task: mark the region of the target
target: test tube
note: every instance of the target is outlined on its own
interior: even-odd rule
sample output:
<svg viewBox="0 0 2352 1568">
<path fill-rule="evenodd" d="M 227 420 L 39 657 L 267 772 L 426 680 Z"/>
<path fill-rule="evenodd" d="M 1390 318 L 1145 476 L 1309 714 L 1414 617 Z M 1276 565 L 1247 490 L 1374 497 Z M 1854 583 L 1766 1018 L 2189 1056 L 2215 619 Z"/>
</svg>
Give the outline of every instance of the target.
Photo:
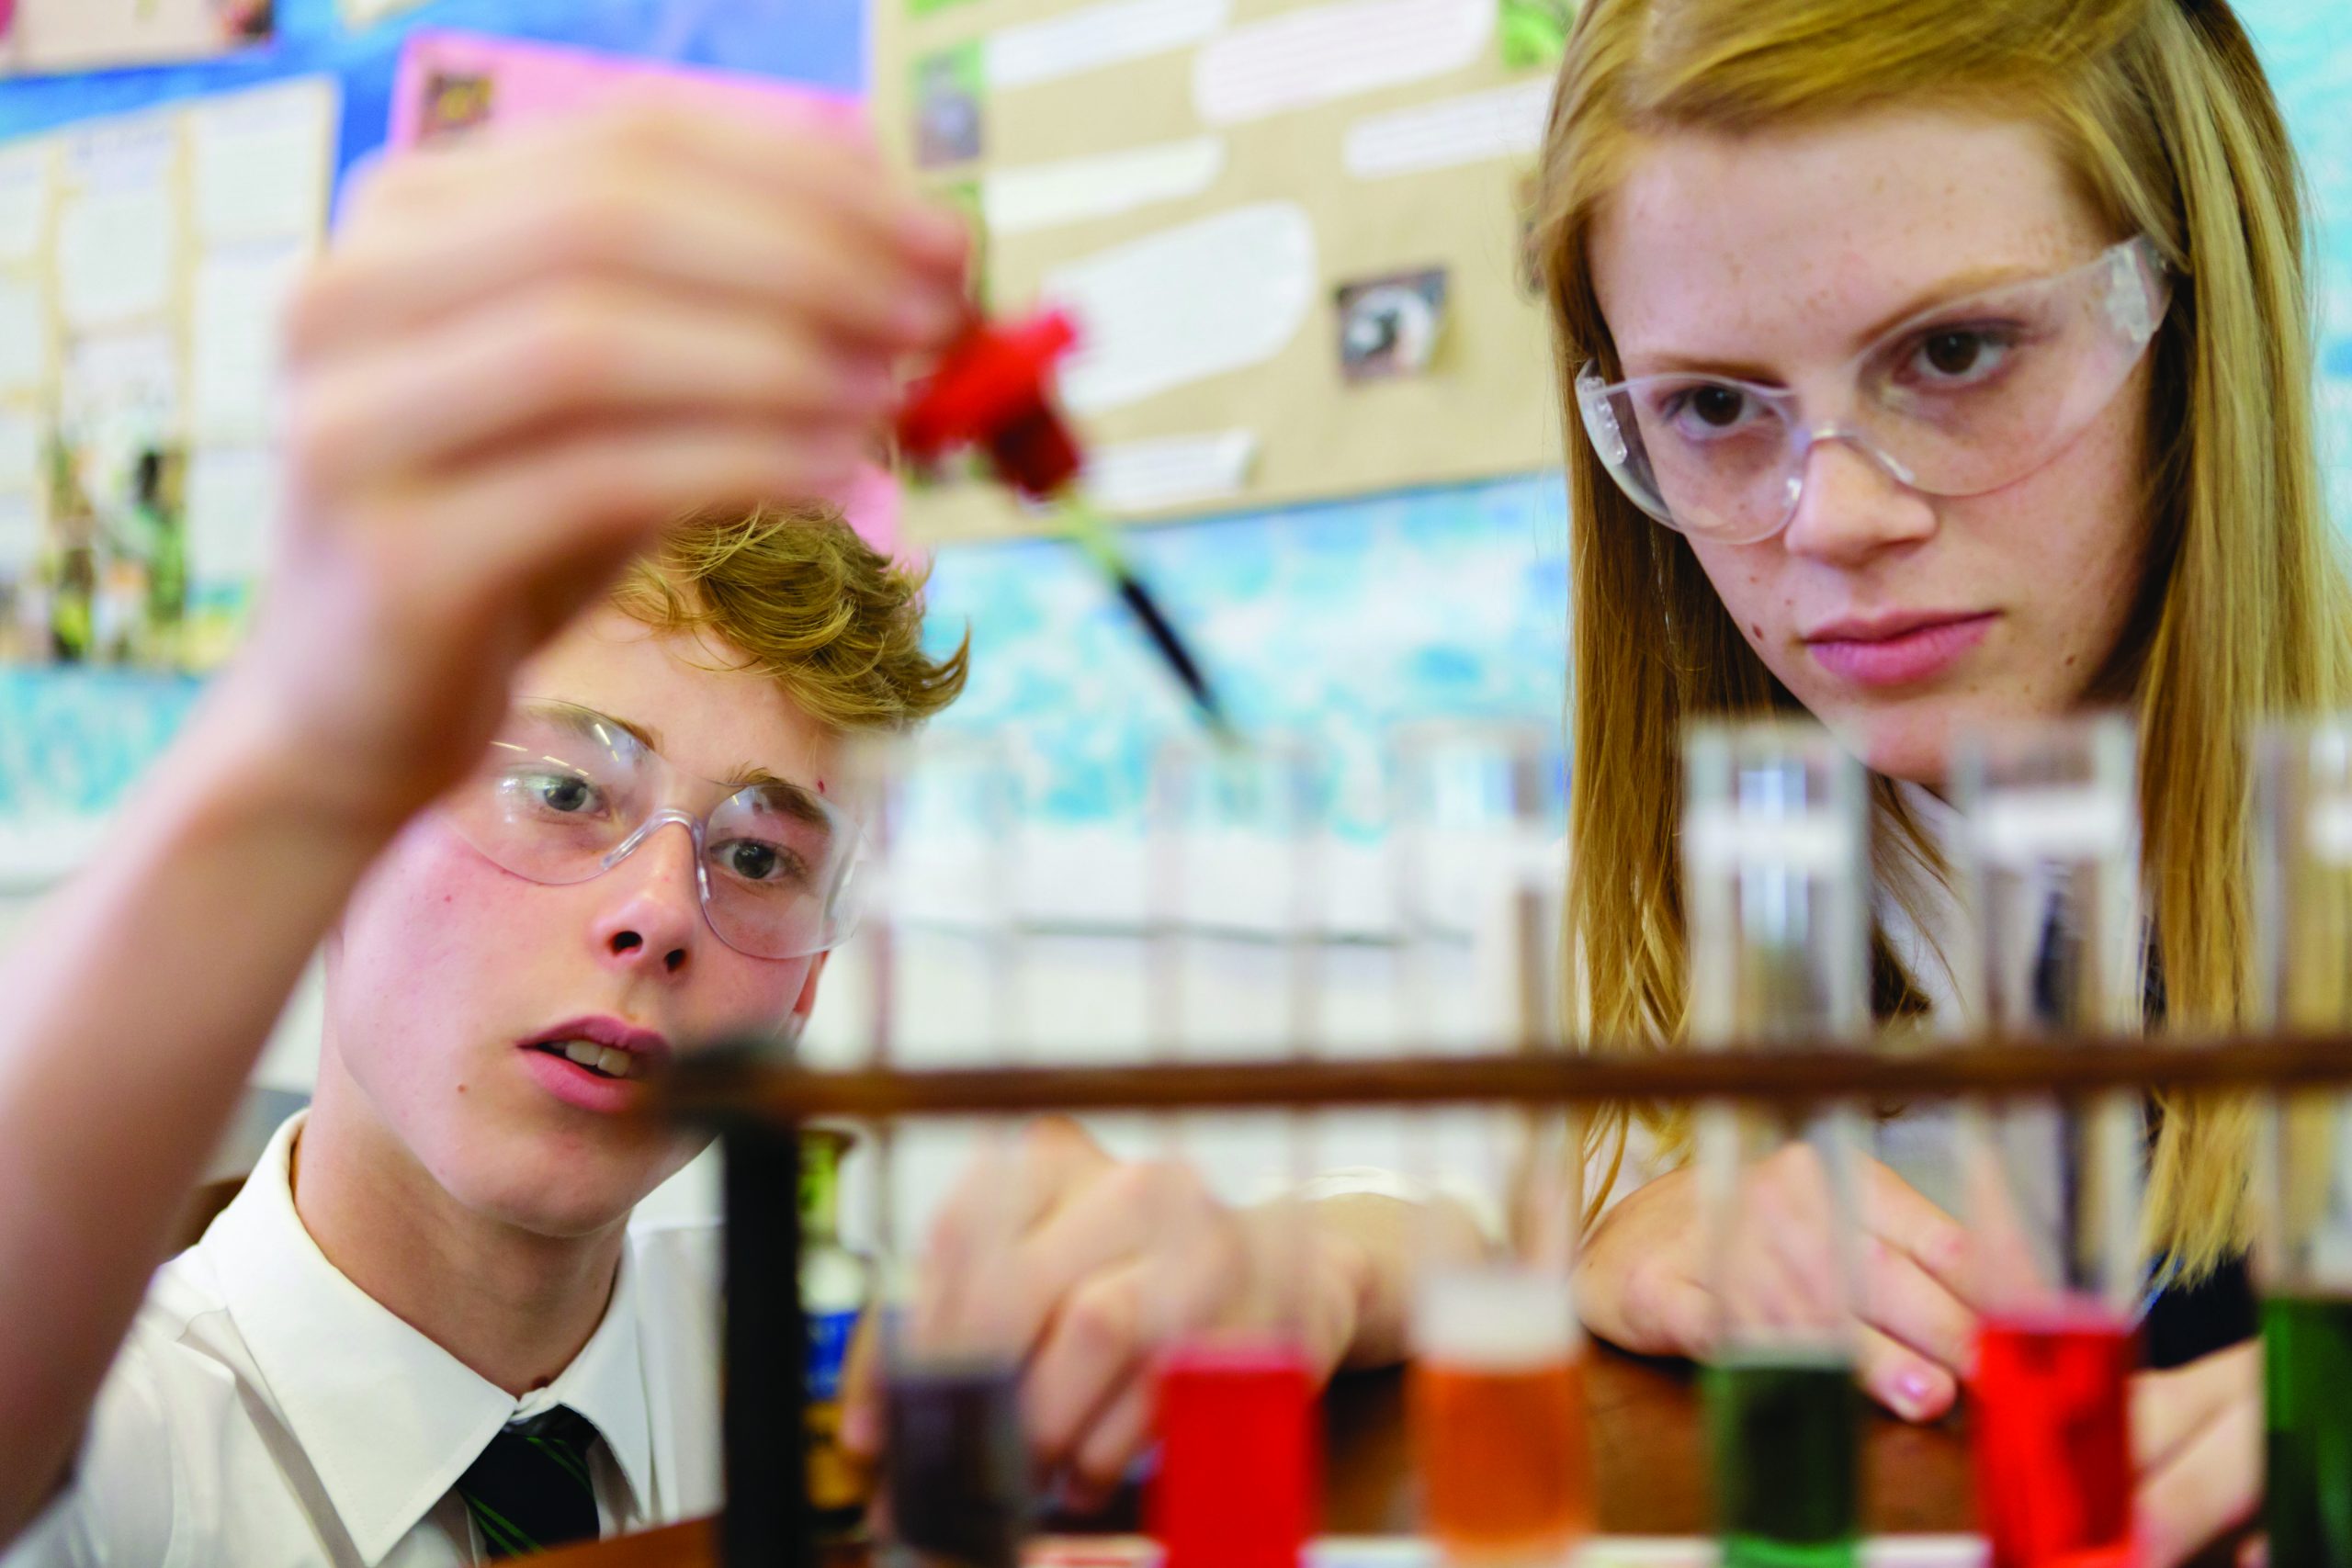
<svg viewBox="0 0 2352 1568">
<path fill-rule="evenodd" d="M 2276 1092 L 2264 1107 L 2257 1170 L 2260 1222 L 2256 1254 L 2265 1349 L 2267 1466 L 2265 1518 L 2273 1568 L 2313 1568 L 2352 1562 L 2352 1095 L 2336 1088 Z M 2341 1035 L 2352 1031 L 2352 717 L 2269 728 L 2257 739 L 2257 986 L 2268 1024 L 2286 1032 Z"/>
<path fill-rule="evenodd" d="M 1564 1562 L 1591 1524 L 1591 1476 L 1583 1387 L 1583 1341 L 1570 1291 L 1578 1210 L 1577 1131 L 1561 1112 L 1528 1112 L 1509 1119 L 1484 1108 L 1416 1115 L 1408 1145 L 1430 1220 L 1419 1245 L 1408 1382 L 1412 1433 L 1426 1527 L 1447 1563 L 1507 1568 Z M 1456 1030 L 1429 1014 L 1442 995 L 1468 1000 L 1476 1046 L 1544 1053 L 1562 1049 L 1557 998 L 1558 913 L 1564 875 L 1565 772 L 1559 742 L 1533 726 L 1452 724 L 1409 728 L 1396 737 L 1395 809 L 1400 920 L 1425 1036 L 1412 1048 L 1439 1051 Z M 1499 1255 L 1477 1260 L 1452 1256 L 1434 1243 L 1435 1213 L 1472 1140 L 1500 1134 L 1518 1145 L 1503 1181 L 1508 1243 Z M 1432 984 L 1467 946 L 1477 984 L 1450 987 Z"/>
<path fill-rule="evenodd" d="M 944 1229 L 902 1190 L 910 1145 L 884 1123 L 876 1207 L 887 1245 L 881 1286 L 888 1557 L 910 1568 L 1015 1568 L 1035 1509 L 1017 1399 L 1022 1356 L 1007 1261 L 1019 1232 L 1011 1138 L 1001 1123 L 987 1122 L 957 1162 L 978 1169 L 941 1198 L 959 1205 L 961 1224 Z M 1002 748 L 964 737 L 938 736 L 874 743 L 861 759 L 876 801 L 868 834 L 879 885 L 870 889 L 876 1061 L 901 1060 L 910 1043 L 910 984 L 978 987 L 988 998 L 941 1046 L 952 1054 L 1008 1060 L 1018 1054 L 1018 933 L 1009 871 L 1017 838 L 1019 778 Z M 939 1178 L 949 1168 L 934 1161 L 927 1175 Z"/>
<path fill-rule="evenodd" d="M 1163 1131 L 1170 1153 L 1223 1172 L 1257 1169 L 1269 1194 L 1256 1235 L 1271 1245 L 1246 1263 L 1262 1292 L 1239 1321 L 1214 1329 L 1171 1327 L 1155 1371 L 1159 1466 L 1148 1491 L 1148 1523 L 1169 1568 L 1295 1568 L 1320 1511 L 1320 1401 L 1304 1342 L 1304 1206 L 1298 1196 L 1308 1165 L 1305 1118 L 1283 1113 L 1273 1127 L 1236 1116 L 1182 1129 L 1172 1118 Z M 1317 1043 L 1317 858 L 1326 781 L 1318 755 L 1304 743 L 1261 737 L 1247 752 L 1180 742 L 1158 760 L 1151 826 L 1156 1050 L 1179 1060 L 1213 1037 L 1221 1055 L 1312 1054 Z M 1170 1256 L 1183 1252 L 1181 1237 L 1162 1234 Z M 1247 1018 L 1234 995 L 1257 998 Z"/>
<path fill-rule="evenodd" d="M 1962 1197 L 1972 1238 L 1973 1298 L 1982 1312 L 1972 1389 L 1980 1517 L 1996 1568 L 2132 1562 L 2134 1550 L 2128 1381 L 2137 1360 L 2136 1317 L 2143 1277 L 2138 1244 L 2145 1120 L 2136 1093 L 2112 1092 L 1962 1108 Z M 1972 1011 L 1996 1038 L 2062 1048 L 2067 1037 L 2133 1034 L 2142 1027 L 2143 940 L 2140 911 L 2133 729 L 2118 716 L 2013 725 L 1960 740 L 1952 777 L 1969 850 L 1960 874 L 1974 908 L 1975 948 L 1954 969 L 1978 995 Z"/>
<path fill-rule="evenodd" d="M 1776 1109 L 1702 1105 L 1696 1124 L 1702 1211 L 1717 1324 L 1702 1377 L 1723 1557 L 1727 1568 L 1849 1568 L 1857 1561 L 1859 1395 L 1855 1387 L 1851 1320 L 1856 1131 L 1849 1107 Z M 1859 763 L 1823 729 L 1764 721 L 1695 725 L 1686 732 L 1682 855 L 1690 947 L 1690 1037 L 1699 1049 L 1762 1049 L 1866 1043 L 1870 1029 L 1862 780 Z"/>
</svg>

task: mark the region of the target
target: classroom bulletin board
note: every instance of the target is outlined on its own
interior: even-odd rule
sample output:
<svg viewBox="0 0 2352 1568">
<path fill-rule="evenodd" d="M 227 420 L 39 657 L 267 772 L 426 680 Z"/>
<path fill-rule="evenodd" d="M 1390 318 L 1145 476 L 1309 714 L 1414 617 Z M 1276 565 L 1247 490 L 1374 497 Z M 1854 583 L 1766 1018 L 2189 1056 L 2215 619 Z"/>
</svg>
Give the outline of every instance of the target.
<svg viewBox="0 0 2352 1568">
<path fill-rule="evenodd" d="M 275 29 L 274 0 L 0 0 L 0 75 L 74 71 L 134 63 L 203 59 L 246 48 L 271 39 Z"/>
<path fill-rule="evenodd" d="M 876 0 L 872 103 L 882 137 L 930 187 L 975 212 L 984 230 L 983 291 L 1000 312 L 1057 303 L 1077 318 L 1085 340 L 1064 373 L 1064 397 L 1092 445 L 1086 483 L 1094 504 L 1114 517 L 1142 518 L 1229 505 L 1274 503 L 1527 471 L 1557 463 L 1559 435 L 1544 317 L 1533 297 L 1525 235 L 1529 183 L 1572 0 Z M 1043 520 L 977 479 L 960 477 L 910 493 L 907 522 L 917 537 L 951 539 L 1035 531 Z"/>
<path fill-rule="evenodd" d="M 60 132 L 0 145 L 0 632 L 23 645 L 6 651 L 34 660 L 57 637 L 94 661 L 207 667 L 225 653 L 243 601 L 209 607 L 190 580 L 244 584 L 261 573 L 276 502 L 277 361 L 280 317 L 305 264 L 323 242 L 339 102 L 333 79 L 310 77 L 85 123 Z"/>
</svg>

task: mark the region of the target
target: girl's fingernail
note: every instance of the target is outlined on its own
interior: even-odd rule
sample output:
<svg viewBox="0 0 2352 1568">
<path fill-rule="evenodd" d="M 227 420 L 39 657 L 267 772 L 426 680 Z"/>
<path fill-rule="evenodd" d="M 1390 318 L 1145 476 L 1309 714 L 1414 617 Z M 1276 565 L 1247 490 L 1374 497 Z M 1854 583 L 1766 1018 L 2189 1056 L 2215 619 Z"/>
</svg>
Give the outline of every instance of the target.
<svg viewBox="0 0 2352 1568">
<path fill-rule="evenodd" d="M 1896 1389 L 1898 1401 L 1906 1413 L 1916 1416 L 1924 1413 L 1933 1392 L 1932 1381 L 1925 1370 L 1915 1367 L 1902 1373 L 1897 1379 Z"/>
</svg>

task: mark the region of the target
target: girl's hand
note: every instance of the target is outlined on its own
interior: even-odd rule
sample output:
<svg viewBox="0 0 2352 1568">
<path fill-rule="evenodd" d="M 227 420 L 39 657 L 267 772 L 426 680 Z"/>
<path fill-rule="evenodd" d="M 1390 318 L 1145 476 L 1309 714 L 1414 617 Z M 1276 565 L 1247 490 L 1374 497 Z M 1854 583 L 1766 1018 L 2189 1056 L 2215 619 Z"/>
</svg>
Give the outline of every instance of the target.
<svg viewBox="0 0 2352 1568">
<path fill-rule="evenodd" d="M 1918 1422 L 1937 1418 L 1951 1407 L 1968 1367 L 1976 1318 L 1961 1295 L 1967 1237 L 1960 1226 L 1883 1165 L 1863 1159 L 1861 1204 L 1860 1379 L 1871 1396 L 1895 1415 Z M 1696 1172 L 1686 1168 L 1658 1177 L 1624 1197 L 1588 1235 L 1577 1271 L 1577 1303 L 1587 1326 L 1599 1337 L 1636 1353 L 1698 1357 L 1708 1351 L 1716 1327 L 1716 1301 L 1709 1287 Z M 1757 1204 L 1800 1207 L 1823 1183 L 1817 1156 L 1803 1145 L 1792 1145 L 1758 1165 L 1750 1178 L 1765 1186 L 1748 1198 Z"/>
<path fill-rule="evenodd" d="M 2139 1517 L 2148 1568 L 2172 1568 L 2253 1517 L 2262 1497 L 2263 1389 L 2261 1348 L 2258 1341 L 2225 1349 L 2174 1371 L 2143 1373 L 2133 1381 L 2133 1425 Z"/>
<path fill-rule="evenodd" d="M 1205 1329 L 1248 1329 L 1298 1314 L 1313 1375 L 1327 1379 L 1356 1339 L 1368 1264 L 1362 1249 L 1313 1220 L 1306 1205 L 1238 1211 L 1220 1202 L 1189 1167 L 1173 1162 L 1118 1163 L 1067 1119 L 1038 1122 L 1008 1154 L 980 1162 L 956 1188 L 934 1224 L 919 1289 L 924 1298 L 952 1289 L 970 1311 L 987 1313 L 986 1341 L 1022 1359 L 1023 1420 L 1041 1471 L 1061 1478 L 1067 1500 L 1083 1511 L 1105 1500 L 1149 1438 L 1155 1354 L 1175 1337 Z M 843 1444 L 870 1459 L 883 1443 L 879 1359 L 870 1336 L 861 1336 L 845 1371 Z"/>
<path fill-rule="evenodd" d="M 503 706 L 514 665 L 587 604 L 671 520 L 699 508 L 822 496 L 850 476 L 893 394 L 893 359 L 943 342 L 960 318 L 966 241 L 958 222 L 918 203 L 849 132 L 775 126 L 665 98 L 390 161 L 356 198 L 334 248 L 301 287 L 288 320 L 286 514 L 273 574 L 238 680 L 319 776 L 324 798 L 362 818 L 399 820 L 473 762 Z"/>
</svg>

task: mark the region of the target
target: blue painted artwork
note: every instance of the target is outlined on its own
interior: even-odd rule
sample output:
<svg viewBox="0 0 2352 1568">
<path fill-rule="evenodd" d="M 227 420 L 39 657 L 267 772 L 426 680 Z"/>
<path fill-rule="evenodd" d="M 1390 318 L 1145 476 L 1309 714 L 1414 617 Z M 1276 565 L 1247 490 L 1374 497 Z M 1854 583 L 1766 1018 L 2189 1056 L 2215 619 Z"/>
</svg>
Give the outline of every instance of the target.
<svg viewBox="0 0 2352 1568">
<path fill-rule="evenodd" d="M 1361 786 L 1380 732 L 1394 722 L 1443 712 L 1555 721 L 1566 701 L 1566 522 L 1558 477 L 1537 476 L 1144 529 L 1133 537 L 1138 565 L 1194 637 L 1238 716 L 1250 726 L 1314 730 L 1332 739 Z M 439 0 L 366 35 L 344 34 L 330 0 L 284 0 L 284 37 L 271 49 L 231 62 L 0 86 L 0 136 L 286 75 L 333 69 L 346 83 L 345 162 L 381 141 L 394 54 L 404 27 L 453 26 L 752 70 L 854 90 L 865 73 L 858 0 Z M 945 725 L 1023 730 L 1049 762 L 1057 813 L 1083 819 L 1132 810 L 1155 749 L 1189 721 L 1170 681 L 1083 558 L 1051 540 L 957 547 L 941 553 L 931 589 L 934 637 L 947 643 L 969 629 L 976 653 L 970 693 Z M 2337 0 L 2247 0 L 2240 6 L 2271 70 L 2303 158 L 2312 196 L 2324 437 L 2336 515 L 2352 519 L 2352 17 Z M 101 810 L 153 753 L 187 709 L 187 682 L 99 673 L 0 673 L 0 813 Z"/>
</svg>

